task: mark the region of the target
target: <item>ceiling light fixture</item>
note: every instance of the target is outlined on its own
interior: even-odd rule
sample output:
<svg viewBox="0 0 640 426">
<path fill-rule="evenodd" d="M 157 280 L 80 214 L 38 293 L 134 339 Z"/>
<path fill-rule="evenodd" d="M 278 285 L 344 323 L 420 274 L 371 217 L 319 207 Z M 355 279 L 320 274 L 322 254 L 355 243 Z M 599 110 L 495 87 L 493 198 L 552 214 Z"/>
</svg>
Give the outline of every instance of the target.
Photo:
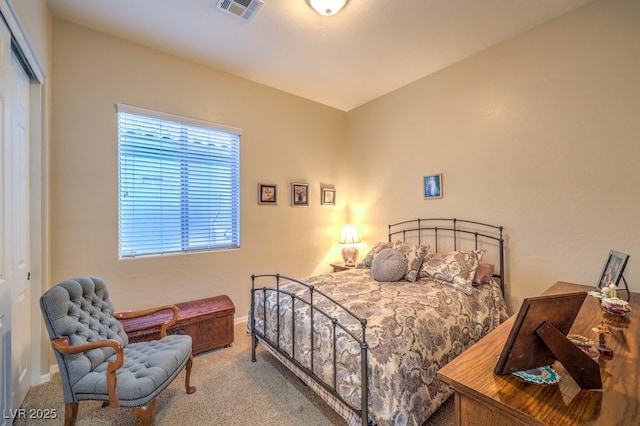
<svg viewBox="0 0 640 426">
<path fill-rule="evenodd" d="M 348 0 L 306 0 L 310 7 L 314 9 L 318 13 L 324 16 L 330 16 L 334 15 L 340 11 L 346 4 Z"/>
</svg>

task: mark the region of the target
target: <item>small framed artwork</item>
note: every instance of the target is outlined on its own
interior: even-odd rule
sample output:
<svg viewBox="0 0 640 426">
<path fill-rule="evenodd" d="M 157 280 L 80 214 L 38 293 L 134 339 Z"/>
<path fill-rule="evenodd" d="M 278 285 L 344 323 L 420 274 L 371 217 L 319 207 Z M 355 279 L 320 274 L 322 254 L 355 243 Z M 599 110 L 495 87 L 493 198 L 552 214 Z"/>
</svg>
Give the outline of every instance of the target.
<svg viewBox="0 0 640 426">
<path fill-rule="evenodd" d="M 629 255 L 613 250 L 611 250 L 603 268 L 598 286 L 600 288 L 606 287 L 612 284 L 617 286 L 621 278 L 629 258 Z"/>
<path fill-rule="evenodd" d="M 443 185 L 442 174 L 435 174 L 433 175 L 428 175 L 423 177 L 423 191 L 424 199 L 437 199 L 443 197 Z"/>
<path fill-rule="evenodd" d="M 309 185 L 305 183 L 291 183 L 291 198 L 292 206 L 309 206 Z"/>
<path fill-rule="evenodd" d="M 277 185 L 271 184 L 264 184 L 258 183 L 258 204 L 265 205 L 277 205 Z"/>
<path fill-rule="evenodd" d="M 336 190 L 333 188 L 327 188 L 323 187 L 322 189 L 321 187 L 321 203 L 322 205 L 326 205 L 335 206 L 335 198 Z"/>
</svg>

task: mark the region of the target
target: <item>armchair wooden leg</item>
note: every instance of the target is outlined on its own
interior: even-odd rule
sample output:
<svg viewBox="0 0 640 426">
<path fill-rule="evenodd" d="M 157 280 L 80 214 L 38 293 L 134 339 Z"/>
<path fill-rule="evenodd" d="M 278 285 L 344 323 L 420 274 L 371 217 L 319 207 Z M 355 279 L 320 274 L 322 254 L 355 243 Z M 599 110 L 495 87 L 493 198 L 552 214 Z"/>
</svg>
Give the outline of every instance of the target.
<svg viewBox="0 0 640 426">
<path fill-rule="evenodd" d="M 78 409 L 78 404 L 77 402 L 75 403 L 65 403 L 65 426 L 74 426 L 76 421 Z"/>
<path fill-rule="evenodd" d="M 193 354 L 190 354 L 189 360 L 187 361 L 186 368 L 185 386 L 187 394 L 191 394 L 195 392 L 196 390 L 195 386 L 190 386 L 190 378 L 193 360 Z"/>
<path fill-rule="evenodd" d="M 154 421 L 155 412 L 156 404 L 156 400 L 154 399 L 145 406 L 132 408 L 134 409 L 132 411 L 138 426 L 149 426 L 153 425 Z"/>
</svg>

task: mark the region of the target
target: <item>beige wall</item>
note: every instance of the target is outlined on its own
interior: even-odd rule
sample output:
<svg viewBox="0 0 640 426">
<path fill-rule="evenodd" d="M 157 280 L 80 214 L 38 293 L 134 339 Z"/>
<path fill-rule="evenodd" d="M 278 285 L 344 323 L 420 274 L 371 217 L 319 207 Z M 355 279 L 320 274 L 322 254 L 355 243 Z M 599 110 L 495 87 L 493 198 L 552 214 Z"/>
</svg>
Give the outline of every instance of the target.
<svg viewBox="0 0 640 426">
<path fill-rule="evenodd" d="M 107 278 L 119 308 L 137 308 L 222 293 L 231 295 L 241 317 L 246 313 L 250 273 L 280 272 L 298 276 L 327 270 L 327 262 L 340 258 L 335 241 L 345 218 L 358 223 L 366 247 L 385 237 L 386 224 L 407 218 L 454 216 L 505 225 L 508 248 L 508 300 L 513 309 L 524 297 L 537 294 L 557 280 L 595 284 L 610 248 L 632 254 L 626 276 L 634 291 L 640 291 L 639 244 L 640 175 L 634 164 L 640 156 L 640 51 L 636 40 L 640 40 L 640 3 L 630 0 L 609 0 L 592 3 L 567 15 L 354 110 L 345 113 L 69 23 L 54 19 L 54 60 L 52 178 L 52 282 L 89 273 Z M 118 102 L 242 127 L 242 249 L 232 251 L 120 261 L 117 257 L 117 142 L 114 104 Z M 310 182 L 312 206 L 308 208 L 289 207 L 289 182 L 301 180 Z M 422 175 L 444 173 L 444 199 L 422 200 Z M 256 183 L 278 183 L 280 204 L 276 207 L 256 205 Z M 319 205 L 319 183 L 336 184 L 338 205 L 334 208 Z"/>
<path fill-rule="evenodd" d="M 17 0 L 8 0 L 13 7 L 32 48 L 37 56 L 41 66 L 45 73 L 49 70 L 51 55 L 50 49 L 51 35 L 51 16 L 47 5 L 46 0 L 31 0 L 27 1 Z"/>
<path fill-rule="evenodd" d="M 508 244 L 509 279 L 507 294 L 511 307 L 518 307 L 523 297 L 536 295 L 558 280 L 589 284 L 596 284 L 610 248 L 632 255 L 625 275 L 633 291 L 640 291 L 640 118 L 640 2 L 633 0 L 610 0 L 596 2 L 354 110 L 348 114 L 348 146 L 357 168 L 349 170 L 351 220 L 362 225 L 363 238 L 369 243 L 386 238 L 385 224 L 416 217 L 452 217 L 476 219 L 505 226 Z M 422 200 L 422 175 L 443 173 L 444 199 Z"/>
<path fill-rule="evenodd" d="M 246 316 L 249 300 L 250 274 L 284 272 L 296 276 L 329 270 L 328 262 L 339 258 L 337 241 L 345 216 L 345 175 L 342 151 L 345 140 L 346 113 L 106 35 L 55 19 L 53 25 L 53 50 L 54 62 L 51 206 L 52 250 L 52 282 L 83 275 L 94 275 L 107 279 L 117 309 L 136 309 L 164 303 L 172 303 L 219 294 L 228 294 L 236 304 L 237 316 Z M 241 144 L 241 248 L 237 250 L 125 260 L 118 260 L 118 183 L 116 102 L 243 128 Z M 290 185 L 292 181 L 309 183 L 311 206 L 294 208 L 290 207 Z M 258 182 L 278 184 L 278 206 L 260 206 L 256 203 Z M 320 183 L 336 185 L 337 207 L 320 206 Z"/>
</svg>

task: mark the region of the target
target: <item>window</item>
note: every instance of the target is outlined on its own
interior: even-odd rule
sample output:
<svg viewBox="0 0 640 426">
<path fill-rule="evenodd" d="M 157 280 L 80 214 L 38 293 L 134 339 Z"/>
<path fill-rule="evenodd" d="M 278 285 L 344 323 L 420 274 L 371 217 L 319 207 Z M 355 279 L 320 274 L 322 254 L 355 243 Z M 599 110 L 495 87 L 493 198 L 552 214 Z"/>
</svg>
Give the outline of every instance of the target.
<svg viewBox="0 0 640 426">
<path fill-rule="evenodd" d="M 240 239 L 239 210 L 239 161 L 240 129 L 195 120 L 119 104 L 117 104 L 119 148 L 119 253 L 121 258 L 150 255 L 233 248 L 238 248 Z"/>
</svg>

